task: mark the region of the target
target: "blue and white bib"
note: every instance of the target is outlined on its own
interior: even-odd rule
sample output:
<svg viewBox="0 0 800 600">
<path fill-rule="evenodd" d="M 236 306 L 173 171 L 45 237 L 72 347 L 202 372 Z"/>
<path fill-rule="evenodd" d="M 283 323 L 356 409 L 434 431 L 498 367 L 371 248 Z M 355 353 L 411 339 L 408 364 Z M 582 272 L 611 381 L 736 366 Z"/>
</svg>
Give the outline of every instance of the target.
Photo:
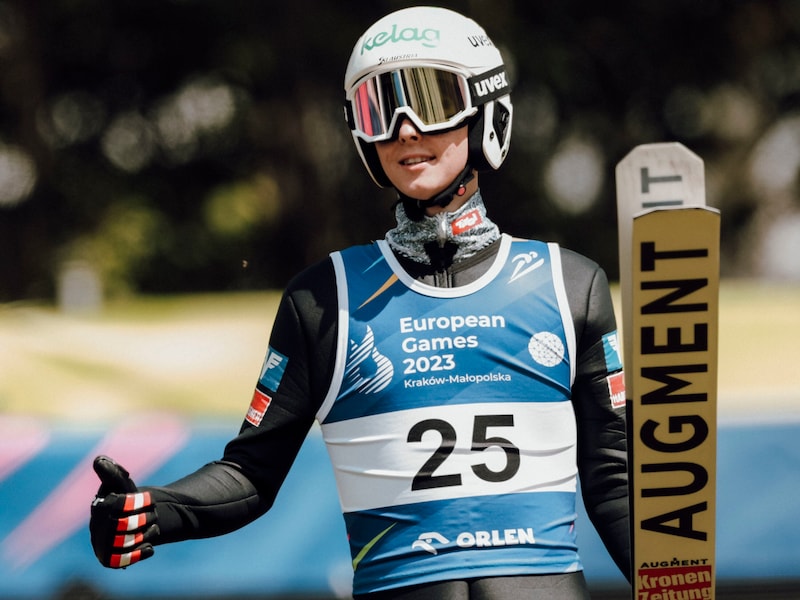
<svg viewBox="0 0 800 600">
<path fill-rule="evenodd" d="M 565 294 L 558 246 L 540 242 L 515 240 L 503 235 L 500 250 L 490 270 L 472 284 L 456 288 L 438 288 L 418 282 L 402 270 L 385 241 L 332 254 L 337 280 L 339 311 L 339 336 L 334 381 L 318 416 L 334 469 L 352 553 L 355 594 L 448 579 L 571 572 L 581 569 L 575 540 L 576 428 L 570 393 L 575 367 L 575 334 Z"/>
</svg>

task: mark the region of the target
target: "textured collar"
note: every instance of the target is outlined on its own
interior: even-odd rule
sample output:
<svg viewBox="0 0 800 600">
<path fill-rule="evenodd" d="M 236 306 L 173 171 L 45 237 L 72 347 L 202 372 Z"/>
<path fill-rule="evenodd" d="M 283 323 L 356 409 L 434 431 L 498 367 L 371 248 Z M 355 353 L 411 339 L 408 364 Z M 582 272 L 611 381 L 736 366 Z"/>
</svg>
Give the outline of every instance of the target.
<svg viewBox="0 0 800 600">
<path fill-rule="evenodd" d="M 430 257 L 424 246 L 434 241 L 441 249 L 449 242 L 456 246 L 453 262 L 458 262 L 467 259 L 499 238 L 500 234 L 499 228 L 487 217 L 480 191 L 476 191 L 468 201 L 454 212 L 441 212 L 433 216 L 424 216 L 420 221 L 414 221 L 408 218 L 401 203 L 396 206 L 397 226 L 386 233 L 386 240 L 394 252 L 420 263 L 430 263 Z"/>
</svg>

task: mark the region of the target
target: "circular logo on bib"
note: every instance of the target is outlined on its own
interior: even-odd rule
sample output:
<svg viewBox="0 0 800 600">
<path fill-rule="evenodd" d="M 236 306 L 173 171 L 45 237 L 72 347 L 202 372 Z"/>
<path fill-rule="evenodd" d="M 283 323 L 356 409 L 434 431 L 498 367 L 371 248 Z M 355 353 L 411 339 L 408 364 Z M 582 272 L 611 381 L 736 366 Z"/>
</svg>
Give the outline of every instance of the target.
<svg viewBox="0 0 800 600">
<path fill-rule="evenodd" d="M 559 364 L 564 358 L 565 348 L 560 338 L 555 334 L 548 332 L 540 332 L 533 335 L 529 342 L 528 347 L 529 352 L 534 361 L 545 367 L 553 367 Z"/>
</svg>

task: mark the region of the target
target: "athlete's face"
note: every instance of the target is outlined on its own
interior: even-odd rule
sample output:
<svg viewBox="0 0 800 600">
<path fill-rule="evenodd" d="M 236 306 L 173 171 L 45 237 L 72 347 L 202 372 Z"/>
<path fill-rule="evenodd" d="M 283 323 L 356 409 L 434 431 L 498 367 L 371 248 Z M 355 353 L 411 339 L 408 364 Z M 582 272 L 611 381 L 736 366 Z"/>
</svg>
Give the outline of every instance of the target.
<svg viewBox="0 0 800 600">
<path fill-rule="evenodd" d="M 436 134 L 423 134 L 416 129 L 410 120 L 404 119 L 399 126 L 397 139 L 375 143 L 378 157 L 386 175 L 398 191 L 413 199 L 425 200 L 434 196 L 450 185 L 466 164 L 468 156 L 468 126 Z"/>
</svg>

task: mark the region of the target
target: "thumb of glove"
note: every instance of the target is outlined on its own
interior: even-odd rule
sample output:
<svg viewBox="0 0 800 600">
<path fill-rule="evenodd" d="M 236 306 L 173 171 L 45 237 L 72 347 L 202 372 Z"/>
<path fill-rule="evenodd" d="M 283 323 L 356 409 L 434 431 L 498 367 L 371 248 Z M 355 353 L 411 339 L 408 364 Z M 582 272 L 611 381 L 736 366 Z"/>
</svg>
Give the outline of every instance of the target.
<svg viewBox="0 0 800 600">
<path fill-rule="evenodd" d="M 137 492 L 138 488 L 130 477 L 128 471 L 109 457 L 100 455 L 95 458 L 93 464 L 93 468 L 100 480 L 101 484 L 97 494 L 100 497 L 104 497 L 111 493 L 119 493 L 124 494 Z"/>
</svg>

